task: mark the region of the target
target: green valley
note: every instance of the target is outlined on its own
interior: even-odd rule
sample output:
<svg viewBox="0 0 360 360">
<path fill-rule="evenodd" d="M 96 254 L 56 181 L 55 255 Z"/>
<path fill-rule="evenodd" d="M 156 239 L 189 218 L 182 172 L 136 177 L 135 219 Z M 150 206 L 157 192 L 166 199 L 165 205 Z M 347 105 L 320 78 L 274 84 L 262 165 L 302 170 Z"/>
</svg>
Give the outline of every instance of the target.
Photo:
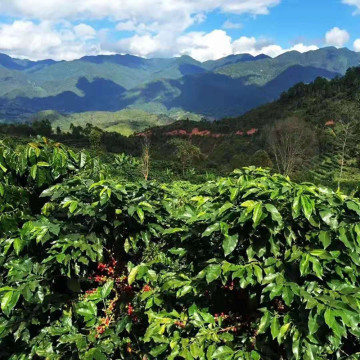
<svg viewBox="0 0 360 360">
<path fill-rule="evenodd" d="M 135 109 L 125 109 L 117 112 L 88 112 L 63 115 L 54 111 L 43 111 L 33 115 L 30 119 L 31 122 L 44 120 L 46 119 L 50 121 L 55 132 L 58 127 L 62 131 L 66 132 L 70 130 L 71 125 L 85 127 L 88 123 L 109 132 L 117 132 L 123 135 L 128 136 L 150 127 L 165 125 L 169 124 L 181 118 L 186 115 L 176 114 L 177 118 L 173 118 L 166 115 L 159 115 Z"/>
</svg>

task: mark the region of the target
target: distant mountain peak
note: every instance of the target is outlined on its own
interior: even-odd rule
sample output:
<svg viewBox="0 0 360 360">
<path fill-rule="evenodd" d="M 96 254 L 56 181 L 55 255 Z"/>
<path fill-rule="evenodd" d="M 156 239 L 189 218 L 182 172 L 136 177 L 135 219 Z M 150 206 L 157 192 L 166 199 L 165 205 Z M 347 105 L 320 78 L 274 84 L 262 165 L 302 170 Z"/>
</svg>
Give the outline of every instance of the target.
<svg viewBox="0 0 360 360">
<path fill-rule="evenodd" d="M 271 57 L 265 54 L 260 54 L 256 56 L 255 55 L 255 59 L 259 59 L 257 60 L 263 59 L 267 59 L 271 58 Z"/>
<path fill-rule="evenodd" d="M 58 62 L 51 60 L 34 61 L 21 59 L 14 59 L 7 55 L 0 55 L 0 118 L 17 120 L 24 113 L 30 114 L 44 109 L 72 112 L 95 110 L 116 111 L 130 107 L 160 114 L 168 114 L 174 111 L 184 111 L 202 116 L 219 118 L 239 115 L 246 111 L 277 98 L 297 82 L 310 82 L 319 76 L 331 78 L 339 74 L 344 74 L 349 67 L 358 66 L 360 62 L 360 54 L 347 49 L 338 49 L 333 46 L 303 53 L 296 51 L 287 52 L 275 58 L 262 54 L 255 56 L 251 54 L 233 54 L 217 60 L 200 62 L 187 55 L 170 58 L 144 58 L 128 54 L 86 56 L 78 60 Z"/>
</svg>

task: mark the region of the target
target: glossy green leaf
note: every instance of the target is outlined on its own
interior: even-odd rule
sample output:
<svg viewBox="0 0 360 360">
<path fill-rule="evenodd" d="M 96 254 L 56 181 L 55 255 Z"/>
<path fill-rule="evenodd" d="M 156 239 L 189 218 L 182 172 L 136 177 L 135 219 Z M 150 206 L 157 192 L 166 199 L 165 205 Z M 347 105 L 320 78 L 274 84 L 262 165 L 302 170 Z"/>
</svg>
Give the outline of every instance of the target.
<svg viewBox="0 0 360 360">
<path fill-rule="evenodd" d="M 141 223 L 143 223 L 145 218 L 144 212 L 142 208 L 138 207 L 136 210 L 136 212 L 139 218 Z"/>
<path fill-rule="evenodd" d="M 114 286 L 114 282 L 113 281 L 109 281 L 105 283 L 101 289 L 101 297 L 104 299 L 108 297 L 108 296 L 111 292 Z"/>
<path fill-rule="evenodd" d="M 279 334 L 280 330 L 280 326 L 279 319 L 275 316 L 274 316 L 271 322 L 271 334 L 273 339 L 277 338 L 277 337 Z"/>
<path fill-rule="evenodd" d="M 38 170 L 37 165 L 33 165 L 30 170 L 30 174 L 31 176 L 34 180 L 36 179 L 37 171 Z"/>
<path fill-rule="evenodd" d="M 219 359 L 228 360 L 232 359 L 234 352 L 230 347 L 226 346 L 221 346 L 220 348 L 219 346 L 213 354 L 213 359 Z"/>
<path fill-rule="evenodd" d="M 220 277 L 221 273 L 221 266 L 219 265 L 211 265 L 207 267 L 206 272 L 206 279 L 208 283 L 210 283 L 216 280 Z"/>
<path fill-rule="evenodd" d="M 7 315 L 9 315 L 11 311 L 16 305 L 20 297 L 20 292 L 18 291 L 9 291 L 4 294 L 3 295 L 1 301 L 1 308 L 3 312 Z"/>
<path fill-rule="evenodd" d="M 278 342 L 281 343 L 282 343 L 283 339 L 286 335 L 290 328 L 291 324 L 289 323 L 288 323 L 281 326 L 278 337 L 277 338 Z"/>
<path fill-rule="evenodd" d="M 37 165 L 39 167 L 50 167 L 49 163 L 45 162 L 38 162 Z"/>
<path fill-rule="evenodd" d="M 213 232 L 221 230 L 220 229 L 220 223 L 217 223 L 213 224 L 207 227 L 205 231 L 204 231 L 202 235 L 203 237 L 210 236 Z"/>
<path fill-rule="evenodd" d="M 267 329 L 270 324 L 271 317 L 270 312 L 266 311 L 264 315 L 262 317 L 260 321 L 260 323 L 258 329 L 258 334 L 260 334 L 264 333 L 266 329 Z"/>
<path fill-rule="evenodd" d="M 155 347 L 150 351 L 150 354 L 155 357 L 159 356 L 160 355 L 166 351 L 168 347 L 168 344 L 164 343 L 166 344 L 162 344 Z"/>
<path fill-rule="evenodd" d="M 263 214 L 263 207 L 261 203 L 257 203 L 254 208 L 253 213 L 253 225 L 255 229 L 259 224 L 262 218 Z"/>
<path fill-rule="evenodd" d="M 319 235 L 319 238 L 324 247 L 324 249 L 326 249 L 330 246 L 331 242 L 331 237 L 330 232 L 326 231 L 321 231 Z"/>
<path fill-rule="evenodd" d="M 312 201 L 308 195 L 301 195 L 300 199 L 303 213 L 307 219 L 310 219 L 314 209 L 314 205 Z"/>
<path fill-rule="evenodd" d="M 135 267 L 131 270 L 129 275 L 128 278 L 128 283 L 131 285 L 135 280 L 138 273 L 139 267 L 137 266 Z"/>
<path fill-rule="evenodd" d="M 229 235 L 225 236 L 225 238 L 223 242 L 223 245 L 224 255 L 227 256 L 233 252 L 235 250 L 238 243 L 238 235 L 236 234 L 231 236 Z"/>
</svg>

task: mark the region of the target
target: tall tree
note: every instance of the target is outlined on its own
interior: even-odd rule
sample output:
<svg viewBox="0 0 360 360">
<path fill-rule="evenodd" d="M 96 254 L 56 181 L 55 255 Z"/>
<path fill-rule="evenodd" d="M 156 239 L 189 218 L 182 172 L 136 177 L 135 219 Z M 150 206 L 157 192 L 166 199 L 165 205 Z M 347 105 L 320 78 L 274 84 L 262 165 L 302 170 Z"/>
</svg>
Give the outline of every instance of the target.
<svg viewBox="0 0 360 360">
<path fill-rule="evenodd" d="M 357 111 L 352 108 L 353 107 L 344 107 L 344 108 L 333 130 L 333 134 L 335 135 L 335 150 L 339 158 L 339 174 L 337 178 L 337 187 L 339 192 L 341 188 L 341 183 L 344 175 L 344 171 L 346 163 L 346 158 L 356 154 L 352 154 L 357 151 L 357 145 L 358 141 L 356 136 L 358 132 Z"/>
<path fill-rule="evenodd" d="M 268 153 L 264 150 L 258 150 L 255 154 L 251 156 L 250 161 L 251 165 L 264 168 L 272 168 L 273 166 L 273 164 L 271 158 L 270 158 Z"/>
<path fill-rule="evenodd" d="M 294 118 L 289 118 L 289 119 L 278 121 L 271 127 L 264 130 L 267 135 L 267 141 L 269 152 L 272 154 L 277 171 L 285 175 L 289 175 L 302 168 L 302 166 L 306 163 L 318 153 L 318 143 L 315 134 L 315 129 L 310 128 L 306 122 L 300 119 Z"/>
<path fill-rule="evenodd" d="M 44 120 L 37 120 L 32 123 L 32 127 L 35 132 L 37 135 L 50 136 L 52 133 L 52 127 L 50 121 L 46 119 L 42 119 Z"/>
<path fill-rule="evenodd" d="M 175 154 L 176 157 L 179 161 L 180 162 L 183 174 L 185 174 L 186 170 L 190 168 L 189 167 L 193 165 L 195 160 L 200 158 L 201 154 L 201 152 L 200 148 L 192 144 L 190 141 L 178 138 L 170 140 L 170 144 L 174 145 L 176 149 Z"/>
<path fill-rule="evenodd" d="M 146 182 L 148 180 L 150 172 L 150 140 L 148 136 L 145 136 L 143 140 L 142 147 L 141 166 L 141 171 Z"/>
<path fill-rule="evenodd" d="M 100 151 L 102 147 L 102 139 L 103 135 L 102 131 L 96 128 L 92 128 L 90 131 L 89 136 L 89 140 L 91 148 L 96 151 Z"/>
</svg>

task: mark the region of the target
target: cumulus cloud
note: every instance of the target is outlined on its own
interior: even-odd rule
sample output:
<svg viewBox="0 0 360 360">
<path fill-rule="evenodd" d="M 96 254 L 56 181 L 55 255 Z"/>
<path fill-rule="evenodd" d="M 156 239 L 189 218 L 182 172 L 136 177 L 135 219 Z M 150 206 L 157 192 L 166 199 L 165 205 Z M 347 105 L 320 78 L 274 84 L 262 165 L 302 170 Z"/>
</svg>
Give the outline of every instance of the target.
<svg viewBox="0 0 360 360">
<path fill-rule="evenodd" d="M 334 28 L 328 31 L 325 36 L 325 41 L 327 45 L 330 45 L 338 47 L 342 47 L 349 41 L 350 37 L 349 33 L 345 30 L 341 29 L 337 27 L 334 27 Z"/>
<path fill-rule="evenodd" d="M 356 39 L 353 44 L 353 47 L 356 52 L 360 52 L 360 39 Z"/>
<path fill-rule="evenodd" d="M 116 30 L 121 31 L 139 31 L 139 27 L 136 23 L 136 22 L 132 20 L 128 20 L 128 21 L 121 22 L 116 25 Z M 145 27 L 141 30 L 144 31 L 146 30 L 146 27 Z"/>
<path fill-rule="evenodd" d="M 5 52 L 16 57 L 24 57 L 36 60 L 47 58 L 52 58 L 58 60 L 62 59 L 69 60 L 83 56 L 89 53 L 97 53 L 97 47 L 87 42 L 86 38 L 91 38 L 95 35 L 88 25 L 80 25 L 73 27 L 65 26 L 59 30 L 56 30 L 54 24 L 48 21 L 43 21 L 38 24 L 31 21 L 24 21 L 18 20 L 10 24 L 0 24 L 0 52 Z"/>
<path fill-rule="evenodd" d="M 307 52 L 309 51 L 313 51 L 318 49 L 318 46 L 314 45 L 305 45 L 302 43 L 298 43 L 290 48 L 289 51 L 297 51 L 301 53 Z"/>
<path fill-rule="evenodd" d="M 162 32 L 153 36 L 149 34 L 143 35 L 135 35 L 129 38 L 120 40 L 115 46 L 108 49 L 116 52 L 129 53 L 145 57 L 160 56 L 176 56 L 187 55 L 192 57 L 197 60 L 201 61 L 212 60 L 227 56 L 234 52 L 232 38 L 223 30 L 214 30 L 208 33 L 204 32 L 192 32 L 180 35 Z"/>
<path fill-rule="evenodd" d="M 289 51 L 297 51 L 302 53 L 305 52 L 318 49 L 318 47 L 314 45 L 307 46 L 302 43 L 297 44 L 289 48 L 284 48 L 279 45 L 275 44 L 263 39 L 257 39 L 254 37 L 247 37 L 243 36 L 233 42 L 232 46 L 233 48 L 233 53 L 238 54 L 244 53 L 248 53 L 254 56 L 258 55 L 263 54 L 267 55 L 271 57 L 275 57 Z"/>
<path fill-rule="evenodd" d="M 360 14 L 360 0 L 342 0 L 342 3 L 353 6 L 357 7 L 356 8 L 355 12 L 354 10 L 354 15 Z"/>
<path fill-rule="evenodd" d="M 77 36 L 86 40 L 93 39 L 96 37 L 96 30 L 92 27 L 86 24 L 80 24 L 74 27 L 74 31 Z"/>
<path fill-rule="evenodd" d="M 163 33 L 171 33 L 175 36 L 179 36 L 192 25 L 205 21 L 207 12 L 218 11 L 226 13 L 261 15 L 268 13 L 270 8 L 279 4 L 282 0 L 159 0 L 74 0 L 70 1 L 58 0 L 0 0 L 0 14 L 8 15 L 27 19 L 61 21 L 65 19 L 71 21 L 88 19 L 106 19 L 117 23 L 116 30 L 121 31 L 131 31 L 141 35 L 141 39 L 148 39 L 150 43 L 154 35 L 160 38 L 164 37 Z M 93 36 L 93 32 L 83 27 L 78 30 L 86 32 L 85 37 Z M 149 43 L 148 48 L 155 47 Z"/>
<path fill-rule="evenodd" d="M 74 0 L 70 1 L 56 0 L 0 0 L 0 13 L 28 20 L 17 20 L 10 24 L 0 24 L 0 50 L 14 56 L 25 57 L 33 59 L 49 58 L 71 60 L 88 54 L 128 53 L 145 57 L 189 55 L 201 61 L 223 57 L 231 54 L 248 53 L 255 55 L 263 53 L 273 57 L 289 50 L 306 51 L 315 49 L 318 47 L 299 44 L 287 49 L 265 39 L 244 36 L 233 40 L 225 30 L 230 29 L 240 29 L 242 24 L 226 21 L 223 25 L 223 29 L 217 29 L 210 32 L 192 31 L 188 33 L 190 26 L 206 21 L 207 14 L 214 11 L 232 14 L 242 14 L 263 15 L 268 14 L 270 8 L 280 4 L 281 0 L 121 0 Z M 105 29 L 96 30 L 85 22 L 92 19 L 106 19 L 111 26 Z M 132 32 L 118 41 L 108 41 L 116 36 L 116 32 Z"/>
<path fill-rule="evenodd" d="M 226 1 L 222 1 L 221 9 L 226 12 L 237 13 L 239 14 L 244 13 L 250 13 L 258 15 L 263 15 L 269 13 L 269 8 L 280 4 L 281 0 L 232 0 L 228 1 L 224 0 Z"/>
<path fill-rule="evenodd" d="M 98 31 L 86 24 L 82 23 L 75 26 L 68 22 L 63 22 L 60 28 L 56 22 L 44 21 L 37 23 L 30 21 L 22 21 L 18 20 L 10 24 L 0 24 L 0 52 L 4 52 L 16 57 L 24 57 L 36 60 L 46 58 L 70 60 L 89 55 L 116 53 L 128 53 L 144 57 L 151 57 L 162 56 L 166 57 L 188 55 L 200 61 L 213 60 L 233 54 L 248 53 L 253 55 L 264 54 L 274 57 L 290 50 L 296 50 L 302 52 L 317 49 L 315 45 L 309 46 L 299 44 L 287 49 L 265 39 L 243 36 L 237 39 L 233 40 L 225 30 L 216 29 L 210 32 L 199 32 L 179 33 L 175 31 L 158 31 L 157 24 L 139 25 L 130 21 L 116 25 L 118 30 L 136 31 L 135 35 L 122 39 L 115 43 L 107 41 L 106 31 Z"/>
<path fill-rule="evenodd" d="M 125 39 L 121 40 L 109 50 L 117 52 L 130 53 L 144 57 L 159 56 L 175 56 L 188 55 L 199 61 L 213 60 L 233 54 L 240 54 L 247 53 L 255 56 L 261 54 L 265 54 L 274 57 L 291 50 L 302 52 L 319 49 L 314 45 L 307 46 L 301 43 L 295 45 L 289 48 L 284 48 L 266 39 L 243 36 L 234 40 L 223 30 L 214 30 L 208 33 L 204 32 L 192 32 L 176 37 L 171 34 L 143 35 L 138 35 Z"/>
<path fill-rule="evenodd" d="M 198 60 L 203 61 L 208 60 L 212 60 L 227 56 L 232 53 L 232 44 L 231 37 L 227 35 L 226 31 L 220 30 L 215 30 L 209 33 L 197 32 L 193 32 L 182 36 L 177 40 L 177 44 L 179 55 L 188 55 Z"/>
<path fill-rule="evenodd" d="M 39 25 L 37 25 L 30 21 L 16 21 L 12 24 L 0 26 L 0 49 L 4 50 L 13 51 L 27 47 L 31 47 L 35 53 L 45 48 L 49 48 L 61 45 L 61 40 L 59 34 L 53 33 L 50 28 L 49 23 L 44 22 Z"/>
<path fill-rule="evenodd" d="M 219 9 L 220 11 L 239 14 L 248 13 L 258 15 L 268 13 L 270 8 L 279 4 L 282 0 L 175 0 L 98 0 L 74 0 L 70 1 L 56 0 L 1 0 L 0 7 L 0 12 L 4 14 L 8 14 L 21 17 L 30 17 L 40 19 L 89 18 L 98 18 L 111 17 L 117 20 L 122 20 L 134 17 L 142 19 L 159 19 L 166 20 L 168 15 L 177 13 L 190 14 L 200 13 Z"/>
<path fill-rule="evenodd" d="M 128 53 L 139 56 L 143 57 L 156 56 L 171 56 L 170 52 L 170 48 L 167 44 L 167 39 L 164 39 L 164 34 L 159 34 L 155 36 L 149 35 L 151 34 L 139 35 L 138 34 L 130 38 L 126 38 L 119 41 L 115 44 L 109 44 L 108 50 L 111 51 L 123 53 Z"/>
</svg>

